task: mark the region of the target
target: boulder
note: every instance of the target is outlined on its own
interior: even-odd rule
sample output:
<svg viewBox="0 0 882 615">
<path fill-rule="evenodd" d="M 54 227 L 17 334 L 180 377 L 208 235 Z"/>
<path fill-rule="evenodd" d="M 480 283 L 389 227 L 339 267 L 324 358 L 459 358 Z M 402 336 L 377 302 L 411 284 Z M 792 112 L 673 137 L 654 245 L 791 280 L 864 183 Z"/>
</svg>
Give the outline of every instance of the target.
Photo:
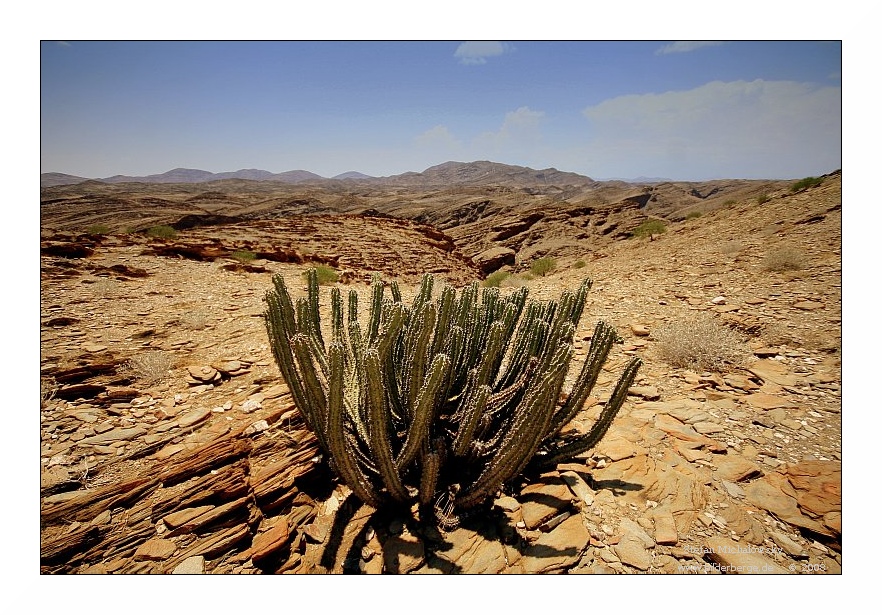
<svg viewBox="0 0 882 615">
<path fill-rule="evenodd" d="M 485 275 L 493 272 L 506 265 L 514 265 L 515 261 L 516 253 L 513 249 L 499 246 L 484 251 L 472 258 L 473 262 Z"/>
</svg>

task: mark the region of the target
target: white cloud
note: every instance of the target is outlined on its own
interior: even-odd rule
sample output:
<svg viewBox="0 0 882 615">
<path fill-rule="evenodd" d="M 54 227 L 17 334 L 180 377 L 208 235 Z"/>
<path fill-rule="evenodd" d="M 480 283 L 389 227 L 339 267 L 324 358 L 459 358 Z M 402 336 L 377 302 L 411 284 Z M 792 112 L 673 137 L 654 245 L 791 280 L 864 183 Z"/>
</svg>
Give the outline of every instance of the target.
<svg viewBox="0 0 882 615">
<path fill-rule="evenodd" d="M 658 49 L 655 55 L 660 55 L 674 53 L 690 52 L 705 47 L 722 45 L 726 43 L 719 41 L 676 41 Z"/>
<path fill-rule="evenodd" d="M 424 147 L 437 148 L 437 147 L 454 149 L 460 146 L 461 144 L 445 125 L 438 125 L 417 136 L 415 140 L 417 145 Z"/>
<path fill-rule="evenodd" d="M 496 41 L 469 41 L 460 44 L 454 53 L 454 57 L 458 58 L 461 64 L 485 64 L 488 57 L 498 56 L 514 50 L 513 46 L 509 44 Z"/>
<path fill-rule="evenodd" d="M 545 113 L 541 111 L 536 111 L 524 106 L 506 114 L 502 125 L 499 130 L 481 133 L 475 140 L 475 144 L 480 147 L 498 151 L 517 149 L 537 144 L 541 137 L 540 126 Z"/>
<path fill-rule="evenodd" d="M 591 122 L 590 151 L 596 165 L 606 168 L 642 168 L 641 175 L 682 176 L 684 172 L 695 178 L 728 177 L 790 178 L 831 171 L 841 165 L 841 88 L 793 82 L 756 80 L 751 82 L 712 82 L 691 90 L 617 97 L 585 109 L 583 113 Z M 596 171 L 597 176 L 604 176 L 605 171 Z"/>
</svg>

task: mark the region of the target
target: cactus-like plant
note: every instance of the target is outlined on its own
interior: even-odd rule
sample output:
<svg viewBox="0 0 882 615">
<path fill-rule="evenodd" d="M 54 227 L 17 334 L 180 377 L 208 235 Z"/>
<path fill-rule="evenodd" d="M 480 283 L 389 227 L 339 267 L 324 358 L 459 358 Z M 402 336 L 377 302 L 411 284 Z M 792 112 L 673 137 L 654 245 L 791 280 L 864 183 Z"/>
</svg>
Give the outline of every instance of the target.
<svg viewBox="0 0 882 615">
<path fill-rule="evenodd" d="M 530 467 L 539 469 L 563 462 L 594 447 L 605 434 L 624 401 L 641 362 L 635 358 L 629 362 L 596 423 L 587 434 L 561 436 L 562 429 L 581 411 L 618 336 L 614 329 L 601 321 L 596 325 L 587 357 L 568 395 L 561 394 L 574 352 L 573 339 L 591 283 L 588 279 L 575 291 L 565 291 L 558 301 L 527 301 L 527 288 L 521 288 L 503 297 L 498 288 L 482 288 L 475 282 L 458 292 L 447 286 L 433 299 L 434 278 L 426 274 L 410 307 L 404 304 L 397 282 L 391 282 L 391 298 L 385 297 L 383 281 L 374 276 L 366 330 L 359 323 L 357 293 L 349 291 L 346 319 L 340 288 L 331 288 L 330 342 L 324 340 L 319 311 L 319 285 L 315 270 L 308 271 L 308 295 L 293 302 L 280 275 L 273 276 L 274 288 L 267 293 L 266 325 L 274 356 L 296 404 L 336 473 L 362 501 L 377 508 L 386 502 L 434 504 L 436 511 L 447 518 L 480 504 Z"/>
</svg>

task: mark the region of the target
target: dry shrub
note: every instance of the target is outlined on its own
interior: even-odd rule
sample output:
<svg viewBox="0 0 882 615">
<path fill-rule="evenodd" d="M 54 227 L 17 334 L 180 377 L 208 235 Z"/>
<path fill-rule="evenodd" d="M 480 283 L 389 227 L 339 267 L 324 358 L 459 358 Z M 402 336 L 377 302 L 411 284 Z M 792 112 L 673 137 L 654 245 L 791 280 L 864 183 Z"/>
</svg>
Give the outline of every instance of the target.
<svg viewBox="0 0 882 615">
<path fill-rule="evenodd" d="M 133 372 L 135 376 L 147 383 L 153 383 L 158 382 L 168 376 L 169 370 L 173 367 L 174 361 L 173 357 L 165 352 L 156 350 L 158 351 L 149 351 L 132 358 L 128 363 L 128 368 Z"/>
<path fill-rule="evenodd" d="M 510 277 L 510 273 L 506 271 L 497 271 L 488 275 L 485 279 L 483 285 L 486 287 L 499 287 L 506 278 Z"/>
<path fill-rule="evenodd" d="M 773 322 L 763 326 L 761 334 L 761 338 L 766 345 L 775 346 L 786 345 L 795 346 L 799 346 L 803 345 L 803 338 L 792 327 L 779 322 Z"/>
<path fill-rule="evenodd" d="M 764 270 L 778 272 L 793 270 L 799 270 L 803 268 L 806 257 L 803 253 L 796 249 L 791 247 L 783 247 L 767 253 L 763 261 L 762 266 Z"/>
<path fill-rule="evenodd" d="M 535 260 L 531 263 L 530 272 L 534 275 L 543 277 L 554 271 L 557 267 L 557 263 L 554 258 L 546 256 Z"/>
<path fill-rule="evenodd" d="M 704 371 L 718 370 L 727 365 L 736 365 L 742 362 L 746 356 L 743 339 L 733 330 L 717 323 L 713 317 L 706 313 L 702 312 L 688 318 L 668 324 L 657 331 L 654 336 L 657 342 L 657 347 L 663 359 L 672 366 Z"/>
<path fill-rule="evenodd" d="M 205 328 L 208 323 L 208 317 L 204 312 L 200 312 L 188 312 L 182 315 L 179 319 L 179 323 L 186 328 L 192 330 L 200 330 Z"/>
<path fill-rule="evenodd" d="M 736 240 L 732 240 L 720 244 L 719 249 L 721 253 L 726 254 L 737 254 L 745 250 L 747 246 L 743 243 Z"/>
<path fill-rule="evenodd" d="M 96 281 L 95 281 L 91 288 L 99 297 L 110 297 L 115 295 L 120 289 L 120 283 L 116 280 L 109 278 L 102 278 Z"/>
</svg>

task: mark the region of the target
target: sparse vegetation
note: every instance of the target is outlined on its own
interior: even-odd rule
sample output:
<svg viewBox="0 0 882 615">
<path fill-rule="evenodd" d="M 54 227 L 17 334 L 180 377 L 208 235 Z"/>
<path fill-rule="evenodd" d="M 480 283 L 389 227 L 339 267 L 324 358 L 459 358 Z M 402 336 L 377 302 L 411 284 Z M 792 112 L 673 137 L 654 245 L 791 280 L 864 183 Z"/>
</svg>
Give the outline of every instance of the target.
<svg viewBox="0 0 882 615">
<path fill-rule="evenodd" d="M 111 229 L 107 225 L 101 224 L 94 224 L 87 227 L 87 232 L 92 235 L 105 235 L 110 233 Z"/>
<path fill-rule="evenodd" d="M 655 334 L 658 350 L 663 360 L 675 367 L 697 370 L 719 370 L 728 365 L 739 365 L 747 356 L 742 338 L 733 330 L 717 323 L 712 316 L 703 311 L 691 317 L 670 323 L 658 330 Z"/>
<path fill-rule="evenodd" d="M 767 271 L 771 271 L 778 272 L 799 270 L 803 268 L 806 256 L 800 251 L 791 247 L 783 247 L 771 251 L 767 253 L 762 263 L 762 268 Z"/>
<path fill-rule="evenodd" d="M 328 285 L 336 283 L 339 278 L 338 273 L 332 267 L 325 265 L 316 265 L 314 269 L 318 278 L 318 283 L 321 285 Z M 308 279 L 309 271 L 307 271 L 302 274 L 305 279 Z"/>
<path fill-rule="evenodd" d="M 762 205 L 769 201 L 771 197 L 767 194 L 763 194 L 757 197 L 757 204 Z"/>
<path fill-rule="evenodd" d="M 586 358 L 568 395 L 561 395 L 575 351 L 573 341 L 591 283 L 587 280 L 575 291 L 565 291 L 558 301 L 528 301 L 526 287 L 503 296 L 497 288 L 479 289 L 477 281 L 459 291 L 446 286 L 433 298 L 433 276 L 425 275 L 411 305 L 404 305 L 397 282 L 390 283 L 391 298 L 384 298 L 385 286 L 377 274 L 372 282 L 368 324 L 361 329 L 356 290 L 350 290 L 347 309 L 338 286 L 330 290 L 331 324 L 323 335 L 319 310 L 318 271 L 309 271 L 307 296 L 292 300 L 280 275 L 273 276 L 273 289 L 267 293 L 266 325 L 273 354 L 295 403 L 333 469 L 360 500 L 376 508 L 390 502 L 407 507 L 419 503 L 421 520 L 434 516 L 447 530 L 457 526 L 459 513 L 483 505 L 503 486 L 525 472 L 552 467 L 592 448 L 603 438 L 626 398 L 642 361 L 631 358 L 592 429 L 583 435 L 559 436 L 584 405 L 618 336 L 613 328 L 601 322 L 596 325 Z"/>
<path fill-rule="evenodd" d="M 661 234 L 666 231 L 666 226 L 663 221 L 655 219 L 646 219 L 637 227 L 632 232 L 632 236 L 640 238 Z"/>
<path fill-rule="evenodd" d="M 484 287 L 499 287 L 503 281 L 510 277 L 510 273 L 505 271 L 496 271 L 487 276 L 483 283 Z"/>
<path fill-rule="evenodd" d="M 242 263 L 247 263 L 252 261 L 256 259 L 257 257 L 256 253 L 250 251 L 244 250 L 240 250 L 233 252 L 229 257 Z"/>
<path fill-rule="evenodd" d="M 120 286 L 118 281 L 110 278 L 101 278 L 93 283 L 92 288 L 96 294 L 102 297 L 109 297 L 113 295 L 118 291 Z"/>
<path fill-rule="evenodd" d="M 177 231 L 170 226 L 162 225 L 150 227 L 146 232 L 149 236 L 162 239 L 174 239 L 177 235 Z"/>
<path fill-rule="evenodd" d="M 150 384 L 158 382 L 167 377 L 169 370 L 173 367 L 174 361 L 173 357 L 164 351 L 157 350 L 153 351 L 148 351 L 133 358 L 129 361 L 127 365 L 131 372 L 138 378 L 146 383 Z"/>
<path fill-rule="evenodd" d="M 742 242 L 735 240 L 727 241 L 719 245 L 719 249 L 721 253 L 726 254 L 736 254 L 746 249 L 746 245 Z"/>
<path fill-rule="evenodd" d="M 724 201 L 723 205 L 729 207 L 729 206 L 733 206 L 737 204 L 737 201 L 734 199 L 726 199 L 728 200 Z"/>
<path fill-rule="evenodd" d="M 791 327 L 778 321 L 774 321 L 763 325 L 761 333 L 761 337 L 768 345 L 779 345 L 786 344 L 799 346 L 803 344 L 803 340 L 798 330 L 795 330 Z"/>
<path fill-rule="evenodd" d="M 208 316 L 203 312 L 188 312 L 181 316 L 179 320 L 180 324 L 191 330 L 200 330 L 206 327 L 208 322 Z"/>
<path fill-rule="evenodd" d="M 528 274 L 513 274 L 503 279 L 500 283 L 500 288 L 516 288 L 524 285 L 527 280 L 526 276 L 533 277 Z"/>
<path fill-rule="evenodd" d="M 791 193 L 796 193 L 809 188 L 817 187 L 823 183 L 823 178 L 815 177 L 807 177 L 798 181 L 791 185 L 790 189 Z"/>
<path fill-rule="evenodd" d="M 702 212 L 698 211 L 692 211 L 688 213 L 687 213 L 685 217 L 685 220 L 689 220 L 699 218 L 702 216 Z"/>
<path fill-rule="evenodd" d="M 557 263 L 554 258 L 546 256 L 535 260 L 531 264 L 530 271 L 533 275 L 543 277 L 552 272 L 557 268 Z"/>
<path fill-rule="evenodd" d="M 573 268 L 578 269 L 584 268 L 587 264 L 584 260 L 578 260 L 573 264 Z"/>
</svg>

